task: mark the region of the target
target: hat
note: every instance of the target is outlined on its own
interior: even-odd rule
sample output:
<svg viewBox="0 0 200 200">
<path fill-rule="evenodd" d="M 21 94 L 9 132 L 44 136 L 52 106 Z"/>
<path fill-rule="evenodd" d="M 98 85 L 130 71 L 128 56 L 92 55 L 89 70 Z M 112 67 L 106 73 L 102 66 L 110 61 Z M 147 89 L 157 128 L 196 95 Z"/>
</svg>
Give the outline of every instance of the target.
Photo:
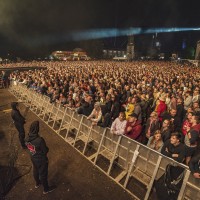
<svg viewBox="0 0 200 200">
<path fill-rule="evenodd" d="M 162 101 L 166 101 L 166 95 L 165 94 L 161 94 L 160 98 L 158 99 Z"/>
<path fill-rule="evenodd" d="M 135 113 L 130 114 L 129 116 L 133 117 L 138 118 L 138 115 Z"/>
</svg>

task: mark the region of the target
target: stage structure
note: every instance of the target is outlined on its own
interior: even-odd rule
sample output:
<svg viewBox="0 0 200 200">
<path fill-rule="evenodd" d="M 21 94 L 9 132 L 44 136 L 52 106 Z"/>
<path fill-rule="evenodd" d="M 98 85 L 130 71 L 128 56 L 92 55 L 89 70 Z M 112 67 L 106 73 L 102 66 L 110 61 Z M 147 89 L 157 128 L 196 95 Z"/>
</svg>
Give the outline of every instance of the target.
<svg viewBox="0 0 200 200">
<path fill-rule="evenodd" d="M 133 35 L 129 35 L 128 37 L 127 52 L 127 60 L 130 61 L 134 59 L 135 57 L 134 41 L 134 36 Z"/>
<path fill-rule="evenodd" d="M 52 55 L 54 59 L 64 61 L 76 61 L 83 60 L 87 61 L 85 60 L 90 60 L 91 58 L 87 56 L 87 53 L 83 51 L 55 51 L 50 55 Z"/>
<path fill-rule="evenodd" d="M 200 39 L 197 43 L 196 52 L 195 56 L 195 60 L 200 60 Z"/>
<path fill-rule="evenodd" d="M 200 39 L 198 42 L 197 40 L 197 45 L 196 49 L 195 60 L 198 60 L 198 67 L 200 67 Z"/>
</svg>

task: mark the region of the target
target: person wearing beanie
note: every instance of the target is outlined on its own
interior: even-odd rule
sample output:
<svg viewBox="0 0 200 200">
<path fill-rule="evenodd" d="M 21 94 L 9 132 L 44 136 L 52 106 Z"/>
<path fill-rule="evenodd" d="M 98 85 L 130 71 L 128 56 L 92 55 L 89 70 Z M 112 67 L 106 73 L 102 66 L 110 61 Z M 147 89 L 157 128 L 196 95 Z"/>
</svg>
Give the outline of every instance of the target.
<svg viewBox="0 0 200 200">
<path fill-rule="evenodd" d="M 134 113 L 130 115 L 128 116 L 130 116 L 129 119 L 126 124 L 125 130 L 125 134 L 126 136 L 131 138 L 132 139 L 137 141 L 140 142 L 142 141 L 142 137 L 141 132 L 142 134 L 142 127 L 141 122 L 142 121 L 138 120 L 138 115 Z"/>
<path fill-rule="evenodd" d="M 48 159 L 47 154 L 49 150 L 49 149 L 46 144 L 44 139 L 39 135 L 39 121 L 33 121 L 31 124 L 28 136 L 26 140 L 26 145 L 29 151 L 29 152 L 33 166 L 33 175 L 36 183 L 35 188 L 38 188 L 42 183 L 43 187 L 43 194 L 46 194 L 54 190 L 56 188 L 54 187 L 50 187 L 48 183 Z"/>
<path fill-rule="evenodd" d="M 22 148 L 25 149 L 27 148 L 25 144 L 24 138 L 25 140 L 25 134 L 24 125 L 26 121 L 24 117 L 21 114 L 18 108 L 18 102 L 12 102 L 11 105 L 12 110 L 11 112 L 11 116 L 14 124 L 19 134 L 19 138 Z"/>
</svg>

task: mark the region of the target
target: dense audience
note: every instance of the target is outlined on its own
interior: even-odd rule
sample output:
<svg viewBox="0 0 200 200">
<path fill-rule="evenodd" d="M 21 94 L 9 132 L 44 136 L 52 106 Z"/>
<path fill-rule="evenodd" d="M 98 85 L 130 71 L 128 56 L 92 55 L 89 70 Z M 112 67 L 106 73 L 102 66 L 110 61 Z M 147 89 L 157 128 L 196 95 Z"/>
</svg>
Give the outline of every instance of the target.
<svg viewBox="0 0 200 200">
<path fill-rule="evenodd" d="M 56 102 L 75 110 L 80 114 L 86 115 L 92 122 L 94 126 L 111 127 L 111 133 L 120 135 L 124 134 L 128 137 L 147 145 L 154 150 L 159 151 L 165 155 L 189 165 L 191 157 L 193 157 L 200 154 L 198 147 L 199 146 L 200 120 L 200 96 L 199 92 L 200 88 L 200 68 L 192 66 L 171 62 L 164 62 L 154 61 L 142 62 L 138 61 L 132 62 L 93 61 L 75 62 L 67 62 L 45 62 L 41 63 L 48 69 L 40 69 L 32 71 L 15 72 L 10 75 L 10 79 L 16 84 L 19 82 L 24 84 L 35 91 L 50 97 L 52 103 Z"/>
</svg>

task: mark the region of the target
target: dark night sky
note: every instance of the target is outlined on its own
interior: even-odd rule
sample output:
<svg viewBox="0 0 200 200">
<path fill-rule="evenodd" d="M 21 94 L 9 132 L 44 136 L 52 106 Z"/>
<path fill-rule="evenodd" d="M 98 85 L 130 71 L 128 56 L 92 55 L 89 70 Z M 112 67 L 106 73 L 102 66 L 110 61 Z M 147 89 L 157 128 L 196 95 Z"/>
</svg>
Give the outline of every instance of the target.
<svg viewBox="0 0 200 200">
<path fill-rule="evenodd" d="M 198 3 L 198 0 L 192 0 L 188 1 L 182 0 L 145 0 L 74 0 L 70 1 L 66 0 L 0 0 L 0 56 L 4 56 L 9 53 L 20 56 L 25 55 L 29 56 L 36 55 L 44 55 L 49 53 L 54 50 L 64 49 L 68 50 L 79 43 L 69 43 L 63 39 L 63 35 L 66 35 L 70 32 L 76 30 L 85 30 L 99 28 L 117 28 L 140 27 L 200 27 L 200 15 Z M 198 39 L 200 39 L 200 31 L 197 32 L 194 32 L 170 34 L 161 34 L 161 38 L 169 47 L 173 49 L 173 46 L 180 45 L 182 38 L 195 44 Z M 106 40 L 108 46 L 118 45 L 120 48 L 123 41 L 123 39 L 117 39 L 118 42 L 114 43 L 115 39 L 111 38 Z M 148 38 L 147 36 L 137 36 L 136 39 L 145 41 L 145 37 Z M 57 39 L 52 43 L 52 38 Z M 175 40 L 179 44 L 174 44 Z"/>
</svg>

